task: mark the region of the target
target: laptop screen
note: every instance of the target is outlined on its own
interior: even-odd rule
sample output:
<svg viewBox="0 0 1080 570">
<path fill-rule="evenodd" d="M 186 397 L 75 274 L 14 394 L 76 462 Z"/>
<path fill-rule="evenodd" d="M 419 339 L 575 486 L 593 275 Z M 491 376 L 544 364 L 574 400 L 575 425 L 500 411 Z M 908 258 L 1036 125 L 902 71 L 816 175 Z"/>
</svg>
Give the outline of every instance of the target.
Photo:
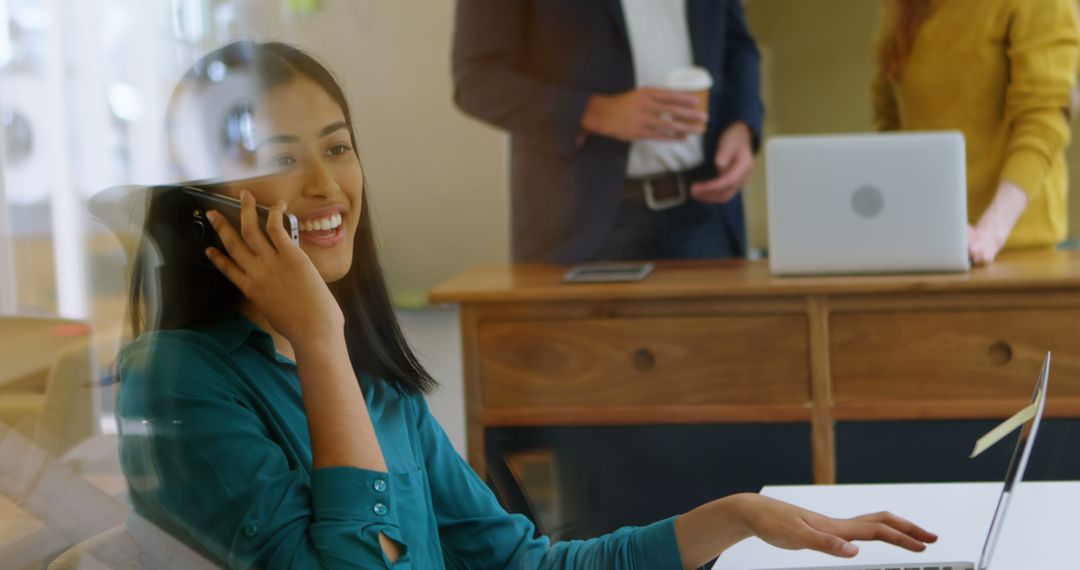
<svg viewBox="0 0 1080 570">
<path fill-rule="evenodd" d="M 1047 352 L 1031 401 L 1034 408 L 1034 413 L 1031 418 L 1023 423 L 1006 474 L 1004 484 L 979 561 L 977 569 L 986 570 L 991 560 L 1005 517 L 1015 485 L 1022 480 L 1043 412 L 1045 404 L 1051 353 Z"/>
</svg>

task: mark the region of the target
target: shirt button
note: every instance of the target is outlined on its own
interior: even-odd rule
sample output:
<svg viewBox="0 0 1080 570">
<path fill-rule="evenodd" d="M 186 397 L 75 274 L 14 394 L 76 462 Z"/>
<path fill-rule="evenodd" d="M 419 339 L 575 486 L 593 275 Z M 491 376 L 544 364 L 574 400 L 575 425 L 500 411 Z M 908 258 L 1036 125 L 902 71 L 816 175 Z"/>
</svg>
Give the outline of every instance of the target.
<svg viewBox="0 0 1080 570">
<path fill-rule="evenodd" d="M 374 505 L 373 510 L 376 515 L 381 516 L 385 515 L 388 509 L 385 504 L 379 502 Z"/>
<path fill-rule="evenodd" d="M 385 492 L 387 488 L 387 484 L 385 480 L 381 479 L 377 479 L 373 481 L 373 489 L 377 492 L 381 493 Z"/>
<path fill-rule="evenodd" d="M 256 536 L 258 532 L 258 526 L 254 523 L 248 523 L 244 528 L 245 535 L 251 538 Z"/>
</svg>

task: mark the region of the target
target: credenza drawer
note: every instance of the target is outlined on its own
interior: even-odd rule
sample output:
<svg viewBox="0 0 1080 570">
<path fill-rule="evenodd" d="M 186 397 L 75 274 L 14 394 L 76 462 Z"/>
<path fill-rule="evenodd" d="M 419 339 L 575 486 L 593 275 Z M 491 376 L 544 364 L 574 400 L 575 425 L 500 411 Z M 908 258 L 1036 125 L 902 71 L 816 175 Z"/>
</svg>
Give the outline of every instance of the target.
<svg viewBox="0 0 1080 570">
<path fill-rule="evenodd" d="M 1026 310 L 968 310 L 913 312 L 833 313 L 829 322 L 834 402 L 909 400 L 984 400 L 1029 398 L 1046 351 L 1053 351 L 1050 382 L 1050 397 L 1080 397 L 1080 309 Z"/>
<path fill-rule="evenodd" d="M 808 345 L 807 318 L 801 315 L 754 315 L 681 318 L 631 318 L 587 320 L 481 321 L 478 333 L 480 387 L 483 406 L 491 408 L 613 406 L 684 404 L 806 403 L 809 399 Z"/>
</svg>

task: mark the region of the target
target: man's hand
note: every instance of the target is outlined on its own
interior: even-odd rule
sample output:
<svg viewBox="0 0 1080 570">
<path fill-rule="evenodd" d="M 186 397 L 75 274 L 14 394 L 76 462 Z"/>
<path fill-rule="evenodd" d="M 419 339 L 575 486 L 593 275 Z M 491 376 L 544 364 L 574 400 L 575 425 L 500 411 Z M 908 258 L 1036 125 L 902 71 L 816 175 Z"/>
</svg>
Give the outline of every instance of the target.
<svg viewBox="0 0 1080 570">
<path fill-rule="evenodd" d="M 734 198 L 747 181 L 752 171 L 754 161 L 750 129 L 744 122 L 735 122 L 721 134 L 715 159 L 718 174 L 716 178 L 695 183 L 691 187 L 691 196 L 701 202 L 716 203 L 725 203 Z"/>
<path fill-rule="evenodd" d="M 590 98 L 581 121 L 582 127 L 585 131 L 629 142 L 646 139 L 675 141 L 685 139 L 688 135 L 703 134 L 707 121 L 707 114 L 698 108 L 698 100 L 694 95 L 684 92 L 648 87 L 644 87 L 616 95 L 594 95 Z"/>
</svg>

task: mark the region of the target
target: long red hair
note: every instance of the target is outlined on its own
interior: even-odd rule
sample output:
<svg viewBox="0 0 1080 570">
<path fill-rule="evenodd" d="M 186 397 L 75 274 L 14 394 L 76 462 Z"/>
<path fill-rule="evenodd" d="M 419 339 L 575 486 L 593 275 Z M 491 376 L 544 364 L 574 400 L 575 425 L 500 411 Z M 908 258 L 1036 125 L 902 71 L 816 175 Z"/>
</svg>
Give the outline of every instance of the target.
<svg viewBox="0 0 1080 570">
<path fill-rule="evenodd" d="M 884 4 L 885 12 L 885 34 L 880 57 L 885 70 L 889 77 L 897 79 L 909 56 L 919 29 L 928 18 L 932 8 L 931 0 L 886 0 Z"/>
</svg>

